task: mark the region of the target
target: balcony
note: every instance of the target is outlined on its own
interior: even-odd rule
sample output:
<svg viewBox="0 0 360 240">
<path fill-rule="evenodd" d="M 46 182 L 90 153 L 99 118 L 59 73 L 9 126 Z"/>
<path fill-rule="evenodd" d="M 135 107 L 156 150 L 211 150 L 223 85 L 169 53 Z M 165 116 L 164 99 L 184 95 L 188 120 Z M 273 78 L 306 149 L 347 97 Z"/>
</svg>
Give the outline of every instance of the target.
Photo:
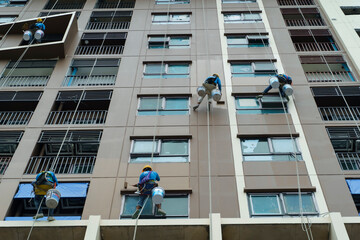
<svg viewBox="0 0 360 240">
<path fill-rule="evenodd" d="M 50 78 L 50 76 L 3 76 L 1 77 L 0 78 L 0 86 L 5 87 L 41 87 L 46 86 L 48 81 Z"/>
<path fill-rule="evenodd" d="M 296 42 L 294 44 L 296 51 L 300 52 L 317 51 L 338 51 L 339 48 L 335 42 Z"/>
<path fill-rule="evenodd" d="M 91 15 L 88 23 L 86 27 L 86 29 L 91 30 L 112 29 L 128 29 L 130 26 L 130 24 L 132 16 L 132 11 L 94 11 Z"/>
<path fill-rule="evenodd" d="M 96 46 L 78 46 L 75 52 L 75 55 L 100 55 L 98 54 L 105 55 L 123 54 L 123 49 L 124 47 L 120 45 L 106 45 L 104 46 L 98 45 Z"/>
<path fill-rule="evenodd" d="M 62 86 L 107 86 L 114 85 L 116 80 L 116 75 L 93 75 L 89 76 L 87 75 L 85 76 L 65 76 L 65 78 L 62 84 Z"/>
<path fill-rule="evenodd" d="M 300 52 L 317 51 L 340 51 L 339 47 L 334 40 L 329 30 L 327 29 L 314 29 L 308 30 L 289 30 L 295 49 Z"/>
<path fill-rule="evenodd" d="M 135 4 L 135 1 L 126 1 L 108 0 L 98 0 L 94 8 L 129 8 L 134 8 Z"/>
<path fill-rule="evenodd" d="M 313 0 L 277 0 L 279 5 L 282 6 L 289 6 L 306 5 L 314 5 L 314 4 Z"/>
<path fill-rule="evenodd" d="M 52 124 L 50 125 L 59 124 L 104 124 L 106 119 L 107 114 L 108 110 L 80 110 L 76 111 L 63 111 L 51 111 L 46 122 L 46 124 Z"/>
<path fill-rule="evenodd" d="M 130 22 L 126 21 L 122 21 L 124 22 L 89 22 L 86 27 L 87 30 L 94 30 L 111 29 L 128 29 L 130 26 Z"/>
<path fill-rule="evenodd" d="M 0 125 L 27 125 L 31 118 L 33 114 L 33 111 L 0 111 Z"/>
<path fill-rule="evenodd" d="M 360 154 L 358 153 L 350 153 L 347 152 L 343 153 L 336 153 L 336 155 L 342 170 L 360 170 Z"/>
<path fill-rule="evenodd" d="M 331 72 L 327 71 L 328 72 L 305 72 L 305 74 L 308 80 L 308 82 L 349 82 L 354 81 L 352 76 L 350 72 L 344 71 L 335 71 Z"/>
<path fill-rule="evenodd" d="M 359 121 L 360 119 L 360 107 L 349 107 L 351 108 L 345 107 L 320 107 L 318 108 L 322 118 L 322 120 L 327 121 Z"/>
<path fill-rule="evenodd" d="M 53 10 L 54 9 L 82 9 L 86 1 L 87 0 L 78 0 L 74 1 L 66 0 L 49 0 L 43 9 L 49 9 Z"/>
<path fill-rule="evenodd" d="M 294 27 L 303 26 L 325 26 L 325 25 L 322 19 L 305 19 L 307 20 L 301 19 L 285 19 L 286 26 Z"/>
<path fill-rule="evenodd" d="M 84 33 L 78 46 L 76 50 L 75 55 L 99 55 L 97 54 L 107 55 L 122 54 L 127 36 L 127 32 L 119 32 L 117 33 Z"/>
<path fill-rule="evenodd" d="M 318 8 L 282 8 L 280 9 L 284 19 L 287 26 L 323 26 L 325 25 L 322 19 L 319 11 Z"/>
<path fill-rule="evenodd" d="M 5 172 L 11 160 L 11 157 L 0 157 L 0 175 L 3 175 Z"/>
<path fill-rule="evenodd" d="M 55 174 L 92 174 L 96 159 L 96 156 L 58 156 L 57 161 L 55 156 L 32 156 L 25 170 L 24 174 L 36 174 L 42 171 L 48 171 L 56 160 L 56 164 L 53 168 Z"/>
</svg>

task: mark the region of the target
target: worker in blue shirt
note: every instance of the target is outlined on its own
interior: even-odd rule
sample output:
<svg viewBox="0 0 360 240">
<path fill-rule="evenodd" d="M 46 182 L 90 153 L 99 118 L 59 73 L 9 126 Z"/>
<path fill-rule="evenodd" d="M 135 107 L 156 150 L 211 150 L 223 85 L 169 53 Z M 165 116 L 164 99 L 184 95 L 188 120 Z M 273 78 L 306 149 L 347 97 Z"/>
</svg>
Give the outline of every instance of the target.
<svg viewBox="0 0 360 240">
<path fill-rule="evenodd" d="M 202 97 L 201 94 L 198 99 L 198 104 L 195 106 L 193 108 L 194 111 L 198 108 L 206 95 L 208 96 L 209 104 L 211 104 L 212 96 L 212 91 L 218 87 L 221 95 L 222 88 L 221 85 L 221 81 L 218 74 L 213 74 L 213 75 L 207 78 L 204 82 L 202 86 L 205 88 L 205 93 Z M 220 97 L 221 99 L 221 96 Z"/>
<path fill-rule="evenodd" d="M 41 30 L 43 33 L 44 35 L 45 30 L 45 26 L 42 19 L 40 18 L 38 18 L 36 22 L 37 23 L 32 24 L 29 29 L 32 33 L 38 43 L 40 43 L 42 39 L 40 38 L 36 38 L 36 36 L 35 35 L 37 30 Z"/>
<path fill-rule="evenodd" d="M 285 94 L 283 90 L 283 86 L 286 84 L 292 85 L 292 79 L 291 77 L 284 74 L 278 74 L 274 76 L 278 78 L 280 84 L 279 88 L 280 94 L 288 100 L 289 100 L 289 97 Z M 263 96 L 264 95 L 268 93 L 272 88 L 271 83 L 262 93 L 262 94 L 257 96 L 257 98 L 262 98 Z"/>
<path fill-rule="evenodd" d="M 147 197 L 149 197 L 152 193 L 152 189 L 158 186 L 159 185 L 155 182 L 160 180 L 160 178 L 157 172 L 153 171 L 151 165 L 147 165 L 143 167 L 142 172 L 139 178 L 139 183 L 132 186 L 138 187 L 138 189 L 137 193 L 140 193 L 138 202 L 136 208 L 136 210 L 132 216 L 133 220 L 137 218 L 142 208 Z M 161 204 L 155 204 L 158 209 L 157 213 L 165 217 L 166 213 L 165 211 L 161 209 Z"/>
<path fill-rule="evenodd" d="M 55 189 L 58 184 L 58 181 L 55 175 L 52 171 L 42 171 L 37 175 L 35 180 L 31 183 L 34 189 L 35 197 L 34 196 L 34 201 L 36 209 L 40 208 L 38 214 L 37 214 L 33 217 L 34 219 L 43 218 L 44 216 L 41 205 L 40 205 L 44 200 L 46 194 L 49 189 Z M 49 215 L 47 220 L 49 221 L 53 221 L 56 219 L 53 217 L 54 209 L 49 209 Z"/>
</svg>

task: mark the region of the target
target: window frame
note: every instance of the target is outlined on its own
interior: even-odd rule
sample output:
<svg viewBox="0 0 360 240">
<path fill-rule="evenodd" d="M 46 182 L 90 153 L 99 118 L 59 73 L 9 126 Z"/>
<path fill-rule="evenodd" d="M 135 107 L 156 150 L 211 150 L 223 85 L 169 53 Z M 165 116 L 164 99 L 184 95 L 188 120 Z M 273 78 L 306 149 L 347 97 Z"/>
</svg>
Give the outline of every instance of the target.
<svg viewBox="0 0 360 240">
<path fill-rule="evenodd" d="M 148 36 L 148 49 L 177 49 L 190 48 L 191 38 L 191 36 L 187 35 L 165 35 L 159 36 L 152 35 Z M 175 45 L 171 44 L 172 39 L 179 39 L 181 38 L 186 39 L 187 37 L 188 43 L 187 45 Z M 151 38 L 162 38 L 165 40 L 163 41 L 152 41 Z M 151 48 L 151 43 L 160 43 L 162 44 L 152 46 Z"/>
<path fill-rule="evenodd" d="M 190 138 L 182 137 L 184 138 L 159 138 L 155 139 L 156 144 L 156 148 L 153 155 L 153 158 L 152 162 L 155 163 L 190 163 L 190 151 L 191 153 L 190 144 Z M 136 138 L 131 140 L 129 159 L 128 163 L 146 163 L 150 162 L 152 153 L 150 152 L 134 153 L 134 149 L 136 142 L 136 141 L 153 142 L 153 140 L 151 139 Z M 161 152 L 162 142 L 172 141 L 187 142 L 187 154 L 172 154 L 174 155 L 166 154 L 162 155 Z M 168 161 L 170 160 L 163 161 L 158 161 L 155 159 L 156 157 L 161 158 L 171 159 L 173 157 L 177 158 L 182 157 L 187 159 L 187 161 Z M 147 158 L 150 160 L 146 161 L 136 161 L 137 156 L 138 157 Z M 135 161 L 131 159 L 133 159 L 134 157 Z"/>
<path fill-rule="evenodd" d="M 230 62 L 230 66 L 231 72 L 232 77 L 252 77 L 271 76 L 275 76 L 276 74 L 277 69 L 276 66 L 275 61 L 270 60 L 268 61 L 263 61 L 243 62 L 235 62 L 237 61 Z M 252 71 L 250 72 L 243 72 L 245 73 L 238 72 L 234 72 L 234 65 L 243 65 L 250 66 L 250 67 Z M 256 63 L 260 63 L 262 64 L 267 63 L 272 64 L 273 70 L 263 71 L 265 70 L 256 70 Z"/>
<path fill-rule="evenodd" d="M 168 13 L 170 14 L 164 13 L 154 13 L 156 14 L 152 14 L 152 24 L 189 24 L 191 20 L 191 14 L 189 13 Z M 175 16 L 179 16 L 182 15 L 188 15 L 188 20 L 183 21 L 175 20 Z M 155 17 L 158 16 L 166 16 L 167 18 L 167 20 L 161 21 L 155 21 Z"/>
<path fill-rule="evenodd" d="M 234 96 L 235 100 L 236 113 L 239 114 L 281 114 L 288 113 L 287 105 L 287 101 L 288 100 L 284 99 L 283 100 L 285 107 L 285 111 L 283 111 L 283 107 L 264 107 L 261 100 L 256 98 L 255 96 Z M 254 100 L 258 107 L 246 106 L 241 107 L 240 103 L 240 99 L 249 99 Z M 280 101 L 281 100 L 280 96 L 274 95 L 268 95 L 272 97 L 278 97 Z"/>
<path fill-rule="evenodd" d="M 167 0 L 163 1 L 155 0 L 155 5 L 171 4 L 190 4 L 190 0 Z"/>
<path fill-rule="evenodd" d="M 249 47 L 247 48 L 258 47 L 269 47 L 269 37 L 266 35 L 258 35 L 252 34 L 248 35 L 248 34 L 243 35 L 239 34 L 233 34 L 229 35 L 226 35 L 227 39 L 227 44 L 228 48 L 242 48 Z M 235 44 L 229 43 L 229 38 L 230 38 L 237 39 L 235 38 L 241 39 L 243 39 L 247 42 L 242 44 L 243 43 Z M 250 41 L 251 37 L 260 39 L 261 41 L 261 43 L 251 43 Z"/>
<path fill-rule="evenodd" d="M 255 0 L 222 0 L 223 5 L 224 4 L 227 4 L 236 3 L 234 4 L 239 3 L 254 3 L 257 1 Z"/>
<path fill-rule="evenodd" d="M 262 19 L 261 12 L 241 12 L 239 13 L 223 13 L 224 22 L 225 24 L 230 23 L 255 23 L 262 22 Z M 238 20 L 230 20 L 226 19 L 228 15 L 233 15 L 238 16 L 241 18 Z M 246 19 L 247 14 L 249 16 L 257 16 L 256 18 Z"/>
<path fill-rule="evenodd" d="M 190 76 L 190 63 L 180 62 L 173 62 L 169 63 L 163 62 L 147 62 L 149 63 L 144 63 L 143 76 L 143 78 L 189 78 Z M 185 74 L 173 74 L 169 73 L 169 68 L 170 70 L 171 66 L 175 66 L 177 65 L 187 65 L 187 73 Z M 147 73 L 148 64 L 159 64 L 161 71 L 162 66 L 164 66 L 164 72 L 162 73 Z M 182 77 L 181 75 L 187 75 L 186 77 Z"/>
<path fill-rule="evenodd" d="M 160 96 L 159 104 L 159 109 L 153 108 L 155 109 L 140 109 L 141 105 L 141 101 L 143 101 L 143 99 L 159 99 L 157 96 L 140 96 L 138 99 L 137 112 L 137 116 L 149 116 L 168 115 L 173 115 L 171 114 L 158 114 L 160 113 L 173 112 L 177 111 L 186 112 L 183 114 L 173 114 L 176 115 L 187 115 L 191 112 L 189 110 L 190 108 L 190 104 L 189 106 L 190 101 L 189 97 L 169 96 Z M 188 107 L 185 109 L 166 109 L 166 103 L 168 99 L 186 99 Z M 145 112 L 143 113 L 150 112 L 148 113 L 153 112 L 157 112 L 154 114 L 140 114 L 140 112 Z"/>
</svg>

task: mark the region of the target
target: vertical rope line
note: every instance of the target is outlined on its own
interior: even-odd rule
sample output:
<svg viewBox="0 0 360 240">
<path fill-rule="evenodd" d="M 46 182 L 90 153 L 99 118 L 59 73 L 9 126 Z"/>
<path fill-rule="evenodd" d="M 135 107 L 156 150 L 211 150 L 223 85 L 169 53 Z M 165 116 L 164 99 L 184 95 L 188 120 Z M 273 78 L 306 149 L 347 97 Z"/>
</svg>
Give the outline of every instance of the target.
<svg viewBox="0 0 360 240">
<path fill-rule="evenodd" d="M 34 219 L 32 225 L 28 234 L 27 240 L 29 240 L 34 227 L 35 223 L 37 220 L 38 219 Z M 35 216 L 37 216 L 41 207 L 43 201 L 45 197 L 46 196 L 44 196 L 41 201 L 38 208 Z M 35 202 L 35 199 L 34 200 Z"/>
</svg>

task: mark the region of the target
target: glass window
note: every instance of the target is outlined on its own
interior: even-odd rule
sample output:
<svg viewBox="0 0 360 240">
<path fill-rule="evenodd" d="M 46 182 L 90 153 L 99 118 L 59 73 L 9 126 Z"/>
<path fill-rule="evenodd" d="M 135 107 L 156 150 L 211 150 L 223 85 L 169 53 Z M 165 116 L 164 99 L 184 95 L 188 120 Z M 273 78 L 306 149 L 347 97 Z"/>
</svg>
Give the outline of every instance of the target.
<svg viewBox="0 0 360 240">
<path fill-rule="evenodd" d="M 226 14 L 225 12 L 224 17 L 224 22 L 227 23 L 247 23 L 252 22 L 261 21 L 261 17 L 259 13 L 238 13 L 236 14 L 232 13 Z"/>
<path fill-rule="evenodd" d="M 189 113 L 189 102 L 188 104 L 189 99 L 187 98 L 165 97 L 160 98 L 160 99 L 152 97 L 142 97 L 144 98 L 140 98 L 140 102 L 138 110 L 138 114 L 141 115 L 184 115 Z"/>
<path fill-rule="evenodd" d="M 183 75 L 187 75 L 189 72 L 189 65 L 187 64 L 168 64 L 168 74 Z"/>
<path fill-rule="evenodd" d="M 256 0 L 222 0 L 222 3 L 249 3 L 256 2 Z"/>
<path fill-rule="evenodd" d="M 156 4 L 189 4 L 190 2 L 190 0 L 156 0 L 155 3 Z"/>
<path fill-rule="evenodd" d="M 168 63 L 170 64 L 163 63 L 165 64 L 157 63 L 149 63 L 145 65 L 144 79 L 145 78 L 187 78 L 189 77 L 189 73 L 190 65 L 187 63 Z"/>
<path fill-rule="evenodd" d="M 181 22 L 186 22 L 190 21 L 190 15 L 188 14 L 171 14 L 170 17 L 171 15 L 170 21 Z"/>
<path fill-rule="evenodd" d="M 224 21 L 227 22 L 241 21 L 241 15 L 239 14 L 224 14 Z"/>
<path fill-rule="evenodd" d="M 278 195 L 251 195 L 250 198 L 251 199 L 252 213 L 254 215 L 276 215 L 281 214 L 279 199 Z"/>
<path fill-rule="evenodd" d="M 298 150 L 296 146 L 296 142 L 294 140 L 290 139 L 281 138 L 279 139 L 272 139 L 272 143 L 274 151 L 275 152 L 280 152 L 284 153 L 293 152 L 298 152 Z M 295 145 L 295 150 L 294 148 Z"/>
<path fill-rule="evenodd" d="M 148 97 L 146 98 L 142 98 L 140 102 L 139 110 L 153 110 L 160 109 L 162 104 L 162 99 L 156 98 L 152 98 Z"/>
<path fill-rule="evenodd" d="M 3 23 L 11 22 L 15 20 L 16 17 L 14 16 L 0 16 L 0 24 Z"/>
<path fill-rule="evenodd" d="M 266 105 L 263 105 L 262 99 L 263 100 L 266 98 L 271 97 L 273 96 L 263 96 L 265 97 L 260 100 L 255 97 L 236 97 L 236 106 L 237 114 L 278 114 L 287 112 L 286 106 L 287 107 L 286 103 L 284 103 L 285 105 L 285 112 L 283 107 L 284 106 L 282 106 L 280 97 L 276 96 L 279 100 L 281 105 L 277 106 L 275 105 L 270 107 Z"/>
<path fill-rule="evenodd" d="M 153 64 L 149 63 L 150 64 L 146 64 L 145 73 L 148 74 L 162 74 L 160 73 L 164 74 L 165 73 L 165 69 L 166 65 L 165 64 L 157 63 Z"/>
<path fill-rule="evenodd" d="M 238 35 L 235 35 L 231 36 L 227 36 L 227 41 L 228 47 L 232 48 L 249 47 L 263 47 L 268 46 L 268 38 L 265 36 L 252 36 Z"/>
<path fill-rule="evenodd" d="M 153 16 L 153 23 L 161 23 L 165 24 L 170 23 L 189 23 L 190 21 L 190 14 L 156 14 L 154 15 Z"/>
<path fill-rule="evenodd" d="M 231 65 L 232 69 L 232 73 L 237 74 L 247 73 L 251 73 L 253 72 L 252 67 L 250 63 L 244 63 L 242 64 L 233 64 Z"/>
<path fill-rule="evenodd" d="M 149 39 L 148 43 L 149 49 L 158 48 L 188 48 L 190 45 L 190 40 L 189 36 L 176 36 L 164 37 L 159 36 L 155 37 L 149 37 Z"/>
<path fill-rule="evenodd" d="M 284 194 L 284 203 L 286 211 L 289 214 L 300 214 L 299 195 L 297 194 Z M 301 194 L 302 208 L 302 212 L 305 213 L 312 213 L 316 214 L 317 213 L 312 194 Z"/>
<path fill-rule="evenodd" d="M 153 140 L 133 140 L 133 149 L 131 153 L 131 157 L 130 162 L 135 163 L 143 163 L 150 162 L 153 157 L 152 162 L 189 162 L 189 139 L 161 139 L 155 141 L 157 145 L 155 147 L 155 153 L 151 157 L 151 151 L 153 147 Z M 158 151 L 158 146 L 161 151 Z"/>
<path fill-rule="evenodd" d="M 190 42 L 189 37 L 171 37 L 170 40 L 169 44 L 169 48 L 181 48 L 188 47 L 190 46 Z"/>
<path fill-rule="evenodd" d="M 264 139 L 242 139 L 241 141 L 242 149 L 243 153 L 270 153 L 270 149 L 268 145 L 268 141 L 265 137 Z"/>
<path fill-rule="evenodd" d="M 169 16 L 165 14 L 155 14 L 157 15 L 153 15 L 153 22 L 167 22 L 169 18 Z"/>
<path fill-rule="evenodd" d="M 246 21 L 260 21 L 261 19 L 260 14 L 256 13 L 244 13 L 243 15 L 243 19 Z"/>
<path fill-rule="evenodd" d="M 248 77 L 267 76 L 275 76 L 276 72 L 276 69 L 274 63 L 269 61 L 265 62 L 257 61 L 258 62 L 246 63 L 239 63 L 235 62 L 231 64 L 232 77 Z"/>
</svg>

